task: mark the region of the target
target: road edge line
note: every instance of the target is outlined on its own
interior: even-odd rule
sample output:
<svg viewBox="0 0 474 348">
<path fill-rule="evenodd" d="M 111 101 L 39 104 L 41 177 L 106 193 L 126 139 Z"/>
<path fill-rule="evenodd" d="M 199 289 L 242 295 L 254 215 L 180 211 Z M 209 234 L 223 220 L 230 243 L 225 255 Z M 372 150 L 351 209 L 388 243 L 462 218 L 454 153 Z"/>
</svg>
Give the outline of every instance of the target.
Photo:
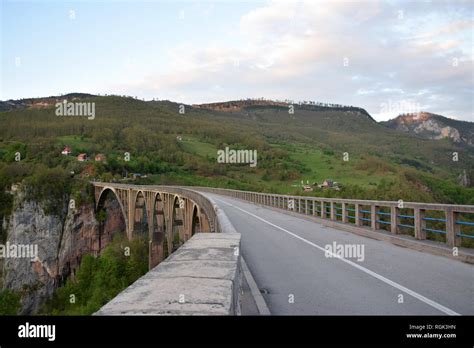
<svg viewBox="0 0 474 348">
<path fill-rule="evenodd" d="M 247 265 L 243 256 L 241 254 L 241 262 L 242 270 L 249 286 L 252 295 L 255 301 L 258 310 L 260 315 L 272 315 L 267 305 L 265 300 L 262 295 Z"/>
</svg>

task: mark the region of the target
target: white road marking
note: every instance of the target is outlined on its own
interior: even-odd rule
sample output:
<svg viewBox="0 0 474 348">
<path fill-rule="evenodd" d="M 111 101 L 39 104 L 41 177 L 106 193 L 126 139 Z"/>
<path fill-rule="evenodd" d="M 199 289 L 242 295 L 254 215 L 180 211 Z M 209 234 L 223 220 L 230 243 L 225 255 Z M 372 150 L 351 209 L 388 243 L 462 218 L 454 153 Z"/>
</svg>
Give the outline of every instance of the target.
<svg viewBox="0 0 474 348">
<path fill-rule="evenodd" d="M 242 270 L 244 274 L 246 279 L 252 295 L 257 306 L 258 311 L 260 315 L 272 315 L 252 275 L 242 255 L 241 262 Z"/>
<path fill-rule="evenodd" d="M 342 261 L 376 278 L 393 287 L 410 295 L 440 311 L 445 313 L 449 315 L 460 315 L 460 314 L 422 295 L 399 284 L 385 277 L 362 266 L 334 253 L 330 253 L 332 257 L 337 258 Z M 301 237 L 294 233 L 270 222 L 254 214 L 232 204 L 226 202 L 219 199 L 215 198 L 216 200 L 241 211 L 259 220 L 284 232 L 326 253 L 329 252 L 324 248 L 306 239 Z"/>
</svg>

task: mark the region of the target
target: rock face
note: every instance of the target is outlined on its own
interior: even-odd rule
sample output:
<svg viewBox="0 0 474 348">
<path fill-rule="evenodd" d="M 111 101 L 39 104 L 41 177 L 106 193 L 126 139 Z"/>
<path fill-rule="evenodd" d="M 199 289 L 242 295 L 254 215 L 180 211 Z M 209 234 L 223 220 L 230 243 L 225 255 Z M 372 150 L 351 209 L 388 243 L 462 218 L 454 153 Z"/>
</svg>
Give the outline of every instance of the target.
<svg viewBox="0 0 474 348">
<path fill-rule="evenodd" d="M 471 181 L 469 176 L 466 170 L 462 170 L 464 171 L 459 175 L 458 180 L 460 185 L 466 187 L 470 187 L 471 185 Z"/>
<path fill-rule="evenodd" d="M 16 209 L 12 212 L 7 229 L 7 243 L 18 245 L 38 245 L 38 254 L 34 259 L 26 258 L 5 258 L 3 271 L 4 277 L 4 287 L 23 292 L 22 303 L 22 314 L 34 313 L 38 308 L 42 299 L 51 295 L 56 285 L 57 274 L 56 255 L 62 232 L 62 222 L 60 218 L 54 215 L 46 215 L 42 207 L 34 202 L 19 202 L 20 198 L 15 200 Z"/>
<path fill-rule="evenodd" d="M 54 290 L 66 280 L 69 276 L 74 277 L 75 271 L 80 264 L 82 257 L 89 253 L 96 255 L 111 241 L 114 234 L 125 232 L 125 223 L 117 200 L 106 200 L 104 207 L 107 212 L 107 218 L 101 227 L 96 219 L 93 204 L 86 204 L 74 209 L 68 209 L 68 200 L 66 196 L 63 203 L 65 213 L 62 218 L 58 216 L 46 214 L 41 204 L 30 201 L 24 201 L 22 193 L 17 191 L 14 200 L 14 208 L 10 216 L 7 220 L 7 239 L 5 244 L 38 245 L 38 253 L 34 259 L 28 258 L 5 258 L 3 264 L 4 287 L 22 292 L 22 309 L 20 314 L 33 314 L 37 312 L 44 301 L 53 294 Z"/>
<path fill-rule="evenodd" d="M 109 244 L 115 234 L 125 231 L 125 225 L 118 202 L 115 200 L 106 200 L 104 207 L 107 212 L 107 218 L 101 227 L 95 217 L 94 207 L 91 205 L 84 205 L 73 211 L 69 211 L 64 224 L 64 231 L 58 251 L 58 259 L 59 275 L 62 281 L 69 276 L 75 277 L 75 271 L 79 266 L 83 255 L 90 254 L 97 255 L 103 248 Z"/>
<path fill-rule="evenodd" d="M 386 126 L 400 131 L 414 134 L 425 138 L 437 140 L 447 138 L 456 143 L 470 147 L 474 147 L 474 123 L 454 120 L 442 116 L 424 112 L 401 115 L 396 118 L 386 122 L 381 122 Z"/>
</svg>

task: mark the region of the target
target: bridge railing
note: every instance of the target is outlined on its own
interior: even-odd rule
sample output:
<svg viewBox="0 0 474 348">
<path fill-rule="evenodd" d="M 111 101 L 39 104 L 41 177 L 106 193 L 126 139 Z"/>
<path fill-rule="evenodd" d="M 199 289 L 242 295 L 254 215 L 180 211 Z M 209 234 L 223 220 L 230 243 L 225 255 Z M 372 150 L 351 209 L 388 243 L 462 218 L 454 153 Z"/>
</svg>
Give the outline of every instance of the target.
<svg viewBox="0 0 474 348">
<path fill-rule="evenodd" d="M 247 191 L 201 187 L 199 190 L 225 195 L 255 203 L 315 217 L 333 222 L 337 222 L 358 227 L 365 227 L 375 231 L 385 230 L 395 234 L 408 234 L 419 240 L 427 239 L 427 234 L 438 235 L 434 239 L 443 241 L 450 247 L 460 246 L 463 238 L 470 241 L 469 246 L 474 245 L 474 205 L 437 204 L 395 201 L 381 201 L 299 196 L 272 194 Z"/>
<path fill-rule="evenodd" d="M 200 193 L 189 188 L 185 188 L 170 186 L 154 186 L 158 189 L 188 197 L 203 208 L 207 215 L 212 227 L 211 226 L 212 231 L 216 232 L 231 233 L 238 233 L 230 222 L 228 218 L 225 214 L 213 200 L 209 197 L 205 197 Z"/>
</svg>

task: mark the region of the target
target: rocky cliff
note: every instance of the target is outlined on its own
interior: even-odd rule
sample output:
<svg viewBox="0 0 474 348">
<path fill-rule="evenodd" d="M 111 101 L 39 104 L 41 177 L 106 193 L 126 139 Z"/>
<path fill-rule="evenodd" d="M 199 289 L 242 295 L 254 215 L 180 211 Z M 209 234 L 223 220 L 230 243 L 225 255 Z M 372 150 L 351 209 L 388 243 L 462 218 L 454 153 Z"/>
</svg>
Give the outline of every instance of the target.
<svg viewBox="0 0 474 348">
<path fill-rule="evenodd" d="M 84 255 L 90 253 L 96 255 L 109 243 L 114 233 L 120 233 L 125 230 L 125 224 L 117 200 L 106 200 L 105 207 L 108 216 L 101 227 L 95 217 L 94 206 L 91 202 L 72 209 L 68 206 L 69 199 L 65 196 L 63 203 L 64 212 L 62 216 L 46 214 L 42 204 L 32 201 L 26 201 L 20 190 L 14 193 L 14 207 L 10 216 L 6 219 L 7 235 L 5 245 L 36 245 L 38 251 L 34 258 L 8 257 L 3 260 L 3 287 L 22 292 L 22 307 L 21 314 L 33 314 L 37 312 L 42 304 L 54 291 L 61 284 L 69 277 L 74 277 L 75 271 Z"/>
<path fill-rule="evenodd" d="M 425 112 L 418 113 L 401 115 L 394 119 L 381 123 L 388 127 L 404 132 L 414 134 L 425 138 L 437 140 L 447 138 L 453 142 L 462 145 L 466 145 L 469 147 L 474 147 L 474 123 L 470 122 L 460 121 L 452 119 L 446 117 Z"/>
</svg>

